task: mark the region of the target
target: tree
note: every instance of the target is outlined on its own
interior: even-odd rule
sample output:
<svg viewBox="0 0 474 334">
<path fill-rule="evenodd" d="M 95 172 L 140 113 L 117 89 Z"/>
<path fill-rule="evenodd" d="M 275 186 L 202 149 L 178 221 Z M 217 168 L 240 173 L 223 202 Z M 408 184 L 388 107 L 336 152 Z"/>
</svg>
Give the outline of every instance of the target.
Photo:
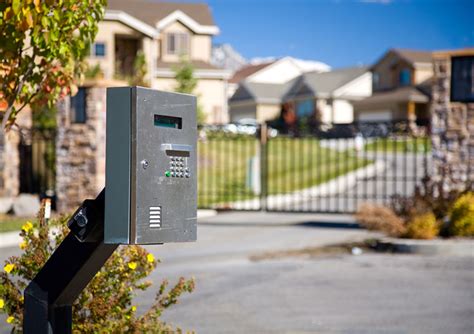
<svg viewBox="0 0 474 334">
<path fill-rule="evenodd" d="M 179 65 L 174 68 L 175 75 L 175 79 L 177 82 L 177 86 L 175 87 L 175 91 L 180 93 L 193 94 L 198 82 L 194 75 L 194 68 L 187 58 L 182 57 L 180 61 Z M 197 108 L 197 120 L 198 124 L 202 124 L 206 121 L 206 116 L 200 105 L 198 103 Z"/>
<path fill-rule="evenodd" d="M 0 3 L 0 75 L 2 79 L 0 91 L 0 112 L 2 116 L 2 130 L 10 128 L 15 124 L 16 116 L 28 105 L 35 109 L 40 106 L 53 107 L 58 98 L 75 93 L 74 79 L 82 72 L 83 65 L 82 60 L 87 54 L 98 29 L 98 22 L 103 18 L 106 0 L 42 0 L 5 0 Z"/>
<path fill-rule="evenodd" d="M 149 87 L 150 85 L 148 81 L 146 79 L 147 71 L 147 67 L 146 58 L 144 52 L 140 50 L 139 52 L 138 50 L 136 57 L 134 61 L 134 73 L 132 77 L 129 81 L 132 86 L 140 86 Z"/>
</svg>

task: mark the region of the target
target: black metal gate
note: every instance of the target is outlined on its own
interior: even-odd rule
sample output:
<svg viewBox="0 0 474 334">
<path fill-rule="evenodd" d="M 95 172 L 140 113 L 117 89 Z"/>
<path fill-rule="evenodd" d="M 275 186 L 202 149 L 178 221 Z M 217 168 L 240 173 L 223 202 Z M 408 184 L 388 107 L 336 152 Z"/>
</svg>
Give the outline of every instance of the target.
<svg viewBox="0 0 474 334">
<path fill-rule="evenodd" d="M 42 129 L 34 128 L 29 131 L 22 134 L 19 145 L 20 167 L 20 192 L 25 193 L 33 193 L 43 195 L 47 192 L 55 190 L 55 147 L 56 131 L 53 129 Z"/>
<path fill-rule="evenodd" d="M 199 208 L 208 208 L 242 210 L 260 210 L 290 212 L 312 212 L 353 213 L 363 202 L 388 203 L 394 195 L 409 196 L 426 175 L 431 163 L 431 144 L 428 124 L 412 124 L 405 122 L 343 124 L 326 128 L 279 132 L 266 126 L 246 126 L 233 124 L 200 128 L 199 155 Z"/>
</svg>

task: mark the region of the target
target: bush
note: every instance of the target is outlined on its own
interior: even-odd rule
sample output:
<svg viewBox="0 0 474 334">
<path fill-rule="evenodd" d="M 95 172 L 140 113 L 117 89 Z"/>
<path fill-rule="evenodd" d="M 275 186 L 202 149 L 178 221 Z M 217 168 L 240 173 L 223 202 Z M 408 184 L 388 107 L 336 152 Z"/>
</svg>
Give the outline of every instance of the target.
<svg viewBox="0 0 474 334">
<path fill-rule="evenodd" d="M 361 226 L 369 230 L 379 231 L 385 233 L 390 236 L 395 237 L 399 237 L 405 233 L 405 228 L 403 220 L 396 215 L 392 209 L 382 206 L 370 204 L 362 204 L 359 209 L 355 216 L 356 219 Z"/>
<path fill-rule="evenodd" d="M 435 238 L 438 234 L 440 229 L 435 216 L 433 212 L 425 213 L 413 216 L 408 222 L 406 230 L 405 237 L 413 239 L 431 239 Z"/>
<path fill-rule="evenodd" d="M 138 246 L 121 246 L 112 255 L 101 270 L 92 280 L 73 305 L 73 332 L 84 333 L 168 333 L 181 332 L 180 328 L 174 329 L 159 319 L 163 311 L 177 302 L 180 295 L 185 292 L 191 292 L 194 288 L 194 280 L 181 278 L 174 287 L 169 288 L 166 280 L 161 283 L 152 306 L 141 315 L 136 314 L 137 308 L 132 303 L 136 290 L 147 290 L 153 283 L 143 280 L 156 268 L 157 260 L 143 248 Z M 66 225 L 67 220 L 63 218 L 48 224 L 42 219 L 32 222 L 28 221 L 23 226 L 20 234 L 23 239 L 19 247 L 24 251 L 20 256 L 13 256 L 8 259 L 0 275 L 0 313 L 4 313 L 8 316 L 6 321 L 13 327 L 11 333 L 21 332 L 22 324 L 24 300 L 22 295 L 25 288 L 44 264 L 56 247 L 68 232 Z"/>
<path fill-rule="evenodd" d="M 470 192 L 459 197 L 454 203 L 450 211 L 449 220 L 448 233 L 453 236 L 457 236 L 474 237 L 474 193 Z"/>
</svg>

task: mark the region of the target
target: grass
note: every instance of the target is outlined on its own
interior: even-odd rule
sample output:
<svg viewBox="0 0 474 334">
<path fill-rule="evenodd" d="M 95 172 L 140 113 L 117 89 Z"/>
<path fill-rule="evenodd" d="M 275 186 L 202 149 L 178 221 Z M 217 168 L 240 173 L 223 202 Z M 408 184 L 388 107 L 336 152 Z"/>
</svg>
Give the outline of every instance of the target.
<svg viewBox="0 0 474 334">
<path fill-rule="evenodd" d="M 16 217 L 8 215 L 0 215 L 0 233 L 10 232 L 15 231 L 20 231 L 22 225 L 27 221 L 32 219 L 21 217 Z"/>
<path fill-rule="evenodd" d="M 423 137 L 421 138 L 403 138 L 399 139 L 387 138 L 380 138 L 366 144 L 364 149 L 367 151 L 387 151 L 387 153 L 396 152 L 424 153 L 431 151 L 431 142 L 429 138 Z"/>
<path fill-rule="evenodd" d="M 267 146 L 268 168 L 267 175 L 267 188 L 269 194 L 275 194 L 286 193 L 315 186 L 368 164 L 371 161 L 358 158 L 350 151 L 340 151 L 320 147 L 318 140 L 313 138 L 276 138 L 270 140 Z M 217 138 L 204 142 L 199 142 L 199 169 L 198 188 L 199 192 L 198 207 L 209 207 L 219 203 L 222 207 L 226 203 L 254 198 L 256 196 L 247 184 L 247 171 L 249 167 L 249 160 L 257 154 L 258 141 L 254 138 L 223 139 Z"/>
</svg>

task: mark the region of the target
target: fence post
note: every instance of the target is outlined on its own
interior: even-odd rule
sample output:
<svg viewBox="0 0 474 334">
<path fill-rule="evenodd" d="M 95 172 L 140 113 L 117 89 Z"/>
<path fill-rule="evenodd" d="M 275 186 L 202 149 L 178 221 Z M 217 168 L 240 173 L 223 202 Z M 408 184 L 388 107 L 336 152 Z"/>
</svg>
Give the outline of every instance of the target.
<svg viewBox="0 0 474 334">
<path fill-rule="evenodd" d="M 265 211 L 267 210 L 267 169 L 268 165 L 267 158 L 267 152 L 268 130 L 267 125 L 265 122 L 260 125 L 259 151 L 260 155 L 260 190 L 261 188 L 260 195 L 260 210 Z"/>
</svg>

